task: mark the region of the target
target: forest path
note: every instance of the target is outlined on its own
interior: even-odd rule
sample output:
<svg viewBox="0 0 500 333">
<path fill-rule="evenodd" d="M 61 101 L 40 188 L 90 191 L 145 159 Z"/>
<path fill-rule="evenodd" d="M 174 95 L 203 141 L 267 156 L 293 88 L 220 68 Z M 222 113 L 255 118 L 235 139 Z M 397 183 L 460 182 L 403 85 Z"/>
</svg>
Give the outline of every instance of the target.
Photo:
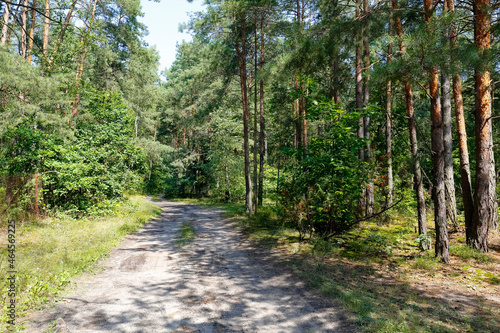
<svg viewBox="0 0 500 333">
<path fill-rule="evenodd" d="M 162 214 L 148 223 L 138 232 L 129 236 L 110 256 L 104 263 L 104 270 L 96 275 L 88 275 L 79 279 L 76 290 L 52 309 L 43 311 L 35 316 L 28 331 L 41 332 L 57 319 L 62 331 L 73 332 L 262 332 L 270 333 L 289 332 L 352 332 L 353 328 L 339 307 L 305 289 L 304 285 L 276 258 L 277 254 L 255 247 L 219 215 L 221 211 L 178 202 L 162 201 L 153 203 L 164 209 Z M 184 221 L 196 229 L 196 236 L 190 244 L 180 248 L 174 242 Z"/>
</svg>

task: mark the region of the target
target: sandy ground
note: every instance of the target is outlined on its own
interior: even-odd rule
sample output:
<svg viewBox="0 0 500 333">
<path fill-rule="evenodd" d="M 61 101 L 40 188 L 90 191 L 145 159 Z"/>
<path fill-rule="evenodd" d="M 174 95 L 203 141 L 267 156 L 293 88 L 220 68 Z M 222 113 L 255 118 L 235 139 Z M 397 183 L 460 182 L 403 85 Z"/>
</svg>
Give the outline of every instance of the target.
<svg viewBox="0 0 500 333">
<path fill-rule="evenodd" d="M 182 203 L 163 201 L 154 203 L 163 209 L 163 214 L 146 224 L 141 231 L 130 236 L 117 248 L 103 264 L 105 269 L 97 275 L 88 275 L 79 279 L 75 290 L 52 308 L 33 315 L 28 324 L 27 332 L 45 332 L 57 319 L 56 332 L 262 332 L 270 333 L 287 332 L 354 332 L 354 327 L 338 306 L 309 290 L 281 264 L 275 252 L 255 247 L 221 217 L 219 211 Z M 174 244 L 178 229 L 184 222 L 189 222 L 196 230 L 196 237 L 191 244 L 179 248 Z"/>
</svg>

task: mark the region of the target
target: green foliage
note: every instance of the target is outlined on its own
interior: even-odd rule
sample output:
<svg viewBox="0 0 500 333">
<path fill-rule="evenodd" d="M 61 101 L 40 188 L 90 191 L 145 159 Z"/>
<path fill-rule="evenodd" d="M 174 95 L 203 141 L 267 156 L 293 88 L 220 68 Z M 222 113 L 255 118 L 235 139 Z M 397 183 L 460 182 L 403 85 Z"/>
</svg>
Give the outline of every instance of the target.
<svg viewBox="0 0 500 333">
<path fill-rule="evenodd" d="M 470 261 L 474 261 L 483 264 L 487 263 L 492 262 L 492 258 L 490 258 L 486 253 L 482 253 L 463 244 L 454 244 L 450 246 L 450 254 L 454 255 L 464 260 Z"/>
<path fill-rule="evenodd" d="M 331 101 L 311 103 L 308 116 L 311 120 L 322 120 L 324 128 L 324 133 L 311 138 L 306 151 L 289 148 L 282 149 L 282 153 L 295 158 L 298 164 L 291 164 L 287 167 L 285 175 L 280 181 L 279 189 L 281 197 L 280 203 L 285 207 L 286 219 L 293 221 L 301 235 L 315 232 L 325 235 L 342 231 L 348 229 L 357 216 L 357 207 L 362 188 L 367 180 L 366 173 L 368 165 L 359 161 L 358 152 L 367 143 L 356 136 L 355 131 L 358 120 L 363 114 L 356 112 L 346 112 L 340 109 Z"/>
<path fill-rule="evenodd" d="M 120 199 L 126 190 L 140 189 L 140 173 L 145 171 L 143 152 L 131 141 L 133 130 L 133 116 L 115 93 L 94 91 L 90 97 L 89 108 L 86 113 L 77 119 L 74 130 L 74 136 L 65 142 L 55 134 L 47 134 L 42 130 L 43 124 L 31 118 L 9 130 L 3 138 L 4 146 L 2 153 L 2 169 L 8 175 L 31 175 L 37 172 L 43 180 L 43 201 L 47 210 L 62 209 L 77 212 L 97 214 L 109 211 L 113 205 L 112 201 Z"/>
</svg>

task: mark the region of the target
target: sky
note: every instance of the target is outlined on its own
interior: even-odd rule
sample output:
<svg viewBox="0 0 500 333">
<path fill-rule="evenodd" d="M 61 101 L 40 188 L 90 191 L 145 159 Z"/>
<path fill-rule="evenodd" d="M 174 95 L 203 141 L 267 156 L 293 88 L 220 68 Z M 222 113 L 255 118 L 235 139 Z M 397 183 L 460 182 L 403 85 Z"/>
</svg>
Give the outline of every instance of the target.
<svg viewBox="0 0 500 333">
<path fill-rule="evenodd" d="M 155 2 L 148 0 L 141 0 L 142 10 L 145 16 L 138 20 L 143 23 L 148 27 L 149 35 L 145 37 L 146 42 L 151 46 L 155 45 L 160 55 L 160 71 L 170 67 L 175 58 L 176 52 L 176 44 L 182 40 L 191 41 L 191 36 L 187 33 L 179 33 L 179 24 L 184 23 L 189 21 L 189 12 L 203 11 L 202 0 L 194 0 L 191 4 L 185 0 L 160 0 L 160 2 Z"/>
</svg>

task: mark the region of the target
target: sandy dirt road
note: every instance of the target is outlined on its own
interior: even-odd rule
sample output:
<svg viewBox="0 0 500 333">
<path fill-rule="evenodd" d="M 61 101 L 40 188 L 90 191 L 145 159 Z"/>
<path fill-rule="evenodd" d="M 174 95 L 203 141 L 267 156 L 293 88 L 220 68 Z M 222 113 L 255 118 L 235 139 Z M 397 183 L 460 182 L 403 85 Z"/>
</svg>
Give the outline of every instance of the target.
<svg viewBox="0 0 500 333">
<path fill-rule="evenodd" d="M 80 278 L 77 282 L 77 288 L 53 308 L 34 314 L 28 327 L 27 332 L 44 332 L 50 324 L 57 320 L 56 331 L 65 332 L 256 332 L 274 333 L 283 332 L 352 332 L 353 328 L 340 308 L 310 291 L 276 258 L 276 253 L 255 247 L 221 217 L 219 211 L 182 203 L 163 201 L 154 203 L 163 209 L 162 215 L 147 223 L 139 232 L 128 237 L 110 256 L 104 263 L 104 270 L 97 274 Z M 189 222 L 196 230 L 196 237 L 192 243 L 181 248 L 175 246 L 175 238 L 182 222 Z"/>
</svg>

